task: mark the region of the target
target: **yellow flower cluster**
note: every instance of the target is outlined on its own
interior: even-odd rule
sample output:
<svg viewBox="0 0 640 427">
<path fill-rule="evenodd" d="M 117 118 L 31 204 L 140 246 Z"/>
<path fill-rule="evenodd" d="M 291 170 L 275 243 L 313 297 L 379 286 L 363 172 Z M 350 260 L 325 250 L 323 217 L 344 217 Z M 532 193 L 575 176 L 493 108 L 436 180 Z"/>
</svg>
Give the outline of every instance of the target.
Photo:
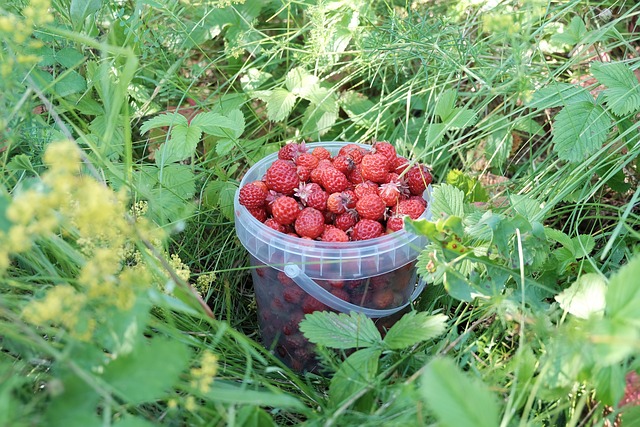
<svg viewBox="0 0 640 427">
<path fill-rule="evenodd" d="M 192 368 L 190 371 L 192 379 L 191 382 L 191 386 L 199 391 L 204 394 L 211 390 L 211 386 L 218 371 L 218 357 L 208 350 L 203 350 L 200 360 L 200 366 Z"/>
</svg>

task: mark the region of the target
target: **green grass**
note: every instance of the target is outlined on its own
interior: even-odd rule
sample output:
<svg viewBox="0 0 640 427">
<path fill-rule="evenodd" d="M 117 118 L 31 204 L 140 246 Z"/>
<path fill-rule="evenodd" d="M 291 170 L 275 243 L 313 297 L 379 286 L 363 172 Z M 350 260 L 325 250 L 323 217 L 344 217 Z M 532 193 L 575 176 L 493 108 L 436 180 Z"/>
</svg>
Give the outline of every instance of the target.
<svg viewBox="0 0 640 427">
<path fill-rule="evenodd" d="M 466 425 L 600 425 L 617 417 L 626 373 L 638 369 L 638 320 L 636 286 L 640 215 L 638 185 L 640 84 L 632 77 L 640 72 L 640 8 L 633 2 L 503 2 L 490 7 L 480 2 L 323 1 L 161 2 L 43 0 L 0 5 L 0 264 L 8 256 L 0 283 L 0 425 L 154 425 Z M 391 141 L 399 153 L 433 168 L 438 207 L 461 222 L 433 222 L 446 236 L 421 228 L 432 241 L 421 254 L 420 273 L 431 282 L 413 310 L 448 319 L 443 334 L 392 349 L 382 341 L 353 353 L 321 343 L 321 374 L 294 373 L 261 345 L 249 257 L 235 235 L 232 200 L 242 176 L 251 165 L 288 142 L 347 141 L 366 143 L 374 139 Z M 81 191 L 87 182 L 65 175 L 76 187 L 63 192 L 43 154 L 60 139 L 70 139 L 81 149 L 82 175 L 110 191 L 101 200 Z M 605 311 L 583 320 L 575 314 L 589 303 L 563 303 L 555 297 L 578 287 L 607 290 Z M 202 127 L 194 140 L 184 135 L 199 122 L 181 122 L 170 115 L 155 127 L 148 124 L 178 110 L 190 119 L 225 115 L 236 136 L 222 138 L 219 128 Z M 444 184 L 452 168 L 480 181 L 490 195 L 487 201 Z M 217 371 L 211 387 L 198 388 L 200 363 L 207 351 L 217 356 Z M 85 235 L 77 213 L 96 208 L 96 220 L 104 232 Z M 560 114 L 566 108 L 588 116 L 592 127 L 578 129 Z M 497 292 L 466 300 L 459 296 L 501 279 Z M 454 231 L 470 251 L 463 255 L 446 250 Z M 295 93 L 295 104 L 283 105 L 272 95 L 276 89 Z M 133 220 L 132 203 L 146 202 L 143 222 Z M 17 217 L 11 214 L 26 197 L 35 208 Z M 28 313 L 34 307 L 58 317 L 41 320 Z M 68 286 L 75 291 L 66 301 L 51 291 Z M 171 145 L 181 152 L 168 160 L 159 157 Z M 292 69 L 307 79 L 319 84 L 292 82 Z M 592 67 L 599 60 L 621 65 L 618 69 Z M 467 389 L 487 397 L 487 402 L 468 398 Z M 99 212 L 115 212 L 112 221 L 100 222 Z M 622 418 L 632 426 L 637 417 L 631 409 Z M 118 263 L 111 274 L 100 256 Z M 432 272 L 427 267 L 430 253 L 438 255 Z M 81 332 L 96 319 L 88 340 Z M 27 20 L 29 3 L 40 13 Z M 87 238 L 105 252 L 87 249 Z M 127 304 L 117 297 L 131 288 Z M 430 331 L 426 325 L 414 325 L 413 331 Z M 108 203 L 117 191 L 122 203 Z M 105 271 L 85 272 L 94 265 Z"/>
</svg>

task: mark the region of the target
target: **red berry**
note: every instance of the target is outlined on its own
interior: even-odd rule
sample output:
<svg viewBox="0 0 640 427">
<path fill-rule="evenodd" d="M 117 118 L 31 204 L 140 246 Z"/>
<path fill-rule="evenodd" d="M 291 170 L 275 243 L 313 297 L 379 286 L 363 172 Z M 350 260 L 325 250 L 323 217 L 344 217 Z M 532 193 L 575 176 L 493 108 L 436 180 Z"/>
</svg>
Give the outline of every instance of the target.
<svg viewBox="0 0 640 427">
<path fill-rule="evenodd" d="M 310 295 L 306 295 L 302 303 L 302 309 L 305 314 L 311 313 L 315 311 L 321 311 L 327 309 L 326 305 L 325 305 Z"/>
<path fill-rule="evenodd" d="M 353 240 L 365 240 L 379 237 L 383 231 L 383 227 L 380 222 L 368 219 L 362 219 L 355 224 L 351 236 Z"/>
<path fill-rule="evenodd" d="M 337 288 L 335 288 L 331 290 L 331 294 L 345 301 L 349 301 L 349 295 L 345 290 Z"/>
<path fill-rule="evenodd" d="M 298 166 L 297 165 L 296 170 L 299 180 L 303 182 L 308 181 L 311 175 L 311 173 L 313 169 L 308 167 L 302 166 Z"/>
<path fill-rule="evenodd" d="M 397 157 L 394 162 L 392 166 L 393 166 L 392 169 L 394 173 L 400 174 L 404 172 L 408 167 L 409 166 L 409 162 L 406 158 L 402 157 Z"/>
<path fill-rule="evenodd" d="M 365 182 L 365 180 L 362 176 L 361 172 L 361 168 L 359 164 L 358 163 L 348 175 L 348 178 L 350 182 L 356 185 Z"/>
<path fill-rule="evenodd" d="M 283 285 L 288 287 L 291 286 L 295 285 L 295 282 L 283 272 L 279 271 L 277 274 L 277 278 L 279 282 Z"/>
<path fill-rule="evenodd" d="M 338 154 L 351 158 L 355 164 L 359 164 L 361 161 L 366 151 L 364 148 L 356 144 L 348 144 L 345 146 L 341 147 Z"/>
<path fill-rule="evenodd" d="M 325 229 L 320 238 L 321 241 L 332 242 L 348 242 L 349 238 L 346 232 L 334 226 L 327 225 L 329 226 L 325 226 Z"/>
<path fill-rule="evenodd" d="M 404 200 L 399 202 L 395 213 L 399 216 L 408 215 L 412 219 L 418 219 L 422 215 L 425 210 L 425 206 L 419 201 L 414 199 L 410 199 L 408 200 Z"/>
<path fill-rule="evenodd" d="M 265 188 L 257 184 L 253 183 L 248 183 L 241 188 L 239 194 L 239 203 L 244 206 L 248 208 L 255 208 L 262 207 L 265 203 L 267 192 Z"/>
<path fill-rule="evenodd" d="M 399 216 L 393 216 L 389 218 L 388 218 L 386 223 L 387 227 L 387 231 L 388 233 L 398 231 L 404 228 L 404 218 Z"/>
<path fill-rule="evenodd" d="M 263 222 L 267 219 L 267 213 L 264 207 L 260 207 L 258 208 L 247 208 L 251 215 L 255 217 L 258 221 Z"/>
<path fill-rule="evenodd" d="M 326 148 L 322 147 L 317 147 L 313 149 L 312 154 L 320 160 L 325 159 L 329 159 L 331 158 L 331 154 Z"/>
<path fill-rule="evenodd" d="M 342 214 L 337 215 L 334 221 L 334 225 L 340 229 L 346 231 L 353 227 L 356 223 L 356 215 L 352 212 L 348 211 Z"/>
<path fill-rule="evenodd" d="M 304 153 L 299 154 L 295 159 L 295 161 L 296 165 L 306 167 L 312 169 L 316 168 L 318 166 L 319 160 L 318 158 L 309 153 L 304 152 Z"/>
<path fill-rule="evenodd" d="M 427 186 L 432 182 L 432 176 L 428 168 L 425 165 L 419 164 L 410 168 L 406 173 L 406 180 L 409 187 L 409 190 L 412 195 L 422 195 Z"/>
<path fill-rule="evenodd" d="M 276 160 L 267 170 L 265 177 L 265 181 L 269 189 L 286 195 L 293 195 L 295 189 L 299 184 L 299 179 L 296 166 L 292 162 L 284 160 Z"/>
<path fill-rule="evenodd" d="M 335 168 L 346 175 L 354 169 L 355 165 L 354 161 L 350 157 L 339 155 L 332 159 L 332 163 Z"/>
<path fill-rule="evenodd" d="M 390 290 L 386 290 L 384 291 L 376 292 L 373 297 L 373 303 L 376 308 L 383 309 L 391 307 L 394 301 L 394 293 Z"/>
<path fill-rule="evenodd" d="M 379 189 L 379 193 L 380 197 L 385 201 L 386 206 L 393 206 L 397 204 L 400 198 L 401 194 L 398 183 L 390 182 L 381 185 Z"/>
<path fill-rule="evenodd" d="M 300 214 L 300 207 L 298 203 L 294 198 L 287 196 L 283 196 L 274 201 L 271 208 L 273 217 L 277 222 L 283 225 L 287 225 L 293 223 Z"/>
<path fill-rule="evenodd" d="M 306 206 L 314 208 L 321 211 L 325 211 L 327 209 L 327 205 L 328 193 L 321 189 L 317 189 L 319 190 L 314 191 L 307 197 Z"/>
<path fill-rule="evenodd" d="M 294 143 L 288 143 L 279 150 L 278 154 L 278 158 L 282 160 L 294 160 L 299 154 L 307 151 L 304 143 L 300 144 Z"/>
<path fill-rule="evenodd" d="M 318 210 L 310 207 L 306 207 L 300 212 L 295 221 L 294 225 L 296 233 L 300 236 L 315 239 L 321 235 L 324 230 L 325 219 L 323 214 Z"/>
<path fill-rule="evenodd" d="M 284 290 L 283 295 L 283 299 L 287 302 L 293 304 L 297 304 L 301 301 L 305 294 L 305 292 L 300 287 L 296 286 L 289 286 Z"/>
<path fill-rule="evenodd" d="M 265 225 L 277 231 L 284 233 L 287 231 L 286 227 L 276 220 L 272 218 L 270 218 L 265 221 L 264 222 Z"/>
<path fill-rule="evenodd" d="M 362 198 L 365 194 L 378 194 L 378 188 L 377 184 L 376 184 L 371 181 L 366 181 L 356 185 L 354 191 L 358 199 Z"/>
<path fill-rule="evenodd" d="M 382 219 L 384 215 L 386 208 L 386 204 L 382 198 L 376 194 L 367 194 L 362 197 L 358 199 L 355 209 L 362 219 L 368 219 L 376 221 Z"/>
<path fill-rule="evenodd" d="M 384 155 L 392 166 L 394 164 L 397 154 L 394 146 L 388 142 L 384 141 L 379 141 L 374 144 L 372 151 L 372 153 L 376 153 Z"/>
<path fill-rule="evenodd" d="M 364 179 L 379 183 L 384 183 L 390 168 L 390 161 L 382 154 L 368 154 L 363 157 L 361 164 L 361 174 Z"/>
<path fill-rule="evenodd" d="M 321 184 L 328 193 L 340 192 L 346 189 L 350 183 L 344 174 L 333 167 L 328 167 L 323 169 L 321 175 Z"/>
</svg>

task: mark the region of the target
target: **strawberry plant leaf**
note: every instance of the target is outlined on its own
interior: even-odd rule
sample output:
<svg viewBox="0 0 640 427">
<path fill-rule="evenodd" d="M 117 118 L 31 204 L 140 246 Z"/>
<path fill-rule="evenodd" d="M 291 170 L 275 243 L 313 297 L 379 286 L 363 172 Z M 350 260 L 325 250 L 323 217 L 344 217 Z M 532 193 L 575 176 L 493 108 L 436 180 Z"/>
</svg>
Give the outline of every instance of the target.
<svg viewBox="0 0 640 427">
<path fill-rule="evenodd" d="M 452 89 L 448 89 L 441 93 L 438 97 L 435 107 L 434 111 L 436 115 L 440 117 L 443 122 L 447 121 L 454 111 L 455 104 L 457 96 L 456 91 Z"/>
<path fill-rule="evenodd" d="M 434 219 L 450 216 L 456 216 L 460 217 L 464 216 L 464 192 L 454 186 L 444 183 L 441 184 L 436 186 L 435 185 L 432 196 L 432 212 Z"/>
<path fill-rule="evenodd" d="M 380 333 L 371 319 L 360 313 L 351 313 L 316 312 L 306 315 L 300 323 L 300 329 L 306 338 L 313 343 L 325 346 L 330 348 L 347 349 L 353 348 L 372 347 L 380 344 L 382 340 Z"/>
<path fill-rule="evenodd" d="M 287 73 L 285 80 L 285 85 L 288 90 L 295 95 L 304 99 L 308 99 L 312 92 L 317 89 L 319 80 L 316 76 L 311 74 L 302 68 L 300 67 L 296 67 Z"/>
<path fill-rule="evenodd" d="M 425 131 L 424 132 L 425 147 L 430 147 L 437 146 L 443 139 L 446 128 L 446 124 L 442 123 L 429 123 L 424 126 Z"/>
<path fill-rule="evenodd" d="M 254 67 L 247 70 L 247 71 L 240 79 L 241 86 L 243 91 L 249 93 L 257 90 L 267 81 L 272 77 L 272 74 L 258 69 Z"/>
<path fill-rule="evenodd" d="M 95 390 L 77 376 L 68 374 L 61 377 L 63 390 L 62 393 L 53 398 L 44 415 L 45 424 L 54 427 L 72 427 L 97 426 L 101 424 L 101 420 L 97 417 L 96 408 L 99 401 L 99 397 Z"/>
<path fill-rule="evenodd" d="M 239 405 L 271 406 L 295 409 L 301 409 L 305 407 L 297 398 L 292 395 L 282 392 L 259 387 L 253 388 L 249 388 L 245 385 L 241 385 L 228 381 L 217 379 L 216 378 L 206 396 L 213 401 L 218 402 Z"/>
<path fill-rule="evenodd" d="M 579 318 L 586 319 L 592 315 L 597 316 L 602 316 L 605 306 L 606 281 L 601 275 L 594 273 L 588 273 L 581 276 L 571 286 L 555 296 L 555 299 L 563 310 Z"/>
<path fill-rule="evenodd" d="M 425 312 L 419 312 L 413 311 L 407 313 L 392 326 L 387 333 L 383 341 L 386 347 L 390 349 L 404 349 L 412 346 L 420 342 L 432 339 L 442 334 L 446 328 L 447 317 L 443 315 L 430 315 Z"/>
<path fill-rule="evenodd" d="M 364 95 L 354 91 L 346 91 L 341 93 L 337 103 L 347 115 L 357 126 L 368 127 L 372 126 L 374 118 L 373 110 L 375 109 L 375 104 Z"/>
<path fill-rule="evenodd" d="M 509 197 L 511 205 L 516 212 L 526 218 L 530 219 L 530 220 L 538 218 L 542 211 L 540 204 L 538 201 L 526 195 L 513 194 Z"/>
<path fill-rule="evenodd" d="M 462 129 L 474 125 L 477 121 L 477 116 L 475 112 L 471 109 L 465 108 L 459 107 L 461 108 L 454 108 L 450 115 L 447 117 L 446 122 L 448 128 L 453 129 Z"/>
<path fill-rule="evenodd" d="M 168 165 L 167 164 L 184 160 L 192 156 L 195 152 L 198 143 L 202 135 L 201 129 L 197 126 L 181 125 L 173 126 L 171 133 L 171 138 L 166 142 L 161 145 L 155 154 L 155 161 L 158 166 Z"/>
<path fill-rule="evenodd" d="M 159 172 L 158 176 L 160 184 L 170 191 L 174 192 L 179 198 L 188 199 L 194 196 L 196 188 L 195 183 L 196 176 L 189 166 L 180 164 L 170 164 L 164 166 Z"/>
<path fill-rule="evenodd" d="M 623 63 L 617 62 L 613 63 L 593 62 L 591 66 L 591 71 L 594 77 L 607 88 L 603 91 L 605 102 L 614 114 L 621 116 L 627 115 L 636 112 L 640 109 L 640 83 L 631 69 Z"/>
<path fill-rule="evenodd" d="M 94 13 L 98 11 L 102 6 L 102 0 L 71 0 L 69 8 L 70 16 L 74 29 L 78 30 L 81 29 L 84 24 L 85 18 Z"/>
<path fill-rule="evenodd" d="M 267 103 L 267 115 L 269 120 L 274 121 L 283 121 L 291 112 L 297 99 L 296 95 L 284 88 L 277 88 L 271 91 L 267 91 L 260 96 L 260 99 Z"/>
<path fill-rule="evenodd" d="M 432 361 L 426 366 L 421 379 L 420 391 L 424 398 L 427 405 L 439 421 L 439 425 L 446 427 L 494 427 L 500 424 L 500 406 L 495 396 L 487 386 L 478 379 L 472 377 L 462 372 L 450 358 L 440 358 Z"/>
<path fill-rule="evenodd" d="M 86 81 L 78 72 L 72 70 L 70 71 L 66 71 L 60 80 L 56 81 L 54 86 L 54 90 L 58 96 L 63 97 L 73 94 L 85 92 L 87 86 Z"/>
<path fill-rule="evenodd" d="M 182 115 L 177 113 L 164 113 L 152 118 L 153 119 L 148 120 L 141 126 L 140 131 L 143 134 L 154 128 L 168 126 L 170 127 L 180 125 L 184 126 L 188 126 L 188 122 L 186 118 Z"/>
<path fill-rule="evenodd" d="M 378 369 L 381 350 L 374 348 L 364 348 L 353 353 L 341 364 L 338 370 L 334 375 L 331 380 L 329 391 L 329 398 L 337 407 L 346 400 L 350 398 L 364 388 L 370 386 L 375 379 Z"/>
<path fill-rule="evenodd" d="M 559 230 L 550 228 L 545 228 L 544 232 L 546 237 L 554 241 L 560 243 L 564 247 L 569 249 L 573 253 L 575 252 L 571 238 L 566 234 Z"/>
<path fill-rule="evenodd" d="M 637 285 L 637 278 L 640 277 L 640 255 L 636 255 L 624 266 L 615 274 L 611 277 L 606 295 L 606 312 L 607 316 L 613 319 L 620 319 L 626 322 L 631 322 L 637 324 L 640 322 L 640 286 Z"/>
<path fill-rule="evenodd" d="M 209 181 L 204 190 L 203 203 L 207 208 L 218 208 L 225 217 L 229 220 L 234 220 L 234 209 L 233 205 L 236 192 L 238 188 L 237 184 L 231 181 L 220 180 Z"/>
<path fill-rule="evenodd" d="M 201 113 L 195 116 L 191 122 L 191 126 L 198 126 L 204 133 L 215 136 L 226 138 L 230 138 L 237 139 L 244 131 L 245 124 L 243 115 L 240 110 L 234 109 L 226 115 L 212 112 Z"/>
<path fill-rule="evenodd" d="M 553 148 L 560 159 L 572 162 L 580 162 L 600 148 L 606 139 L 611 127 L 611 120 L 602 107 L 591 102 L 578 102 L 566 105 L 556 116 L 552 132 L 553 136 L 552 140 L 554 144 Z"/>
<path fill-rule="evenodd" d="M 225 156 L 229 154 L 233 149 L 235 146 L 235 142 L 237 141 L 228 138 L 224 138 L 217 141 L 215 147 L 216 153 L 220 156 Z"/>
<path fill-rule="evenodd" d="M 566 83 L 555 82 L 534 92 L 531 99 L 528 104 L 528 107 L 534 109 L 543 109 L 559 107 L 582 101 L 593 103 L 593 96 L 584 88 Z"/>
<path fill-rule="evenodd" d="M 565 25 L 562 32 L 555 33 L 551 38 L 551 42 L 557 44 L 564 44 L 574 46 L 584 42 L 585 38 L 589 32 L 586 27 L 581 17 L 577 16 L 574 16 L 568 25 Z"/>
<path fill-rule="evenodd" d="M 537 135 L 542 136 L 545 132 L 543 127 L 537 122 L 531 118 L 527 117 L 518 117 L 514 122 L 514 130 L 516 130 L 527 133 L 533 135 Z"/>
</svg>

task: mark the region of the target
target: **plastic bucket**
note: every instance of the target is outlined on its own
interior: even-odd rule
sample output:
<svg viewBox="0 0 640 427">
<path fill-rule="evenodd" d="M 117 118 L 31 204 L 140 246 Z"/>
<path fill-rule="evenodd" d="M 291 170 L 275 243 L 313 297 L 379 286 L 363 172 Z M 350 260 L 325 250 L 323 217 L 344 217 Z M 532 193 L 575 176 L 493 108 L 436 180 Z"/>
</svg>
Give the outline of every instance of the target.
<svg viewBox="0 0 640 427">
<path fill-rule="evenodd" d="M 306 314 L 318 310 L 330 310 L 338 312 L 360 312 L 373 319 L 381 330 L 390 327 L 403 313 L 424 288 L 424 282 L 417 283 L 415 265 L 417 256 L 427 243 L 427 239 L 402 230 L 369 240 L 338 243 L 309 240 L 285 234 L 272 229 L 254 218 L 246 208 L 239 204 L 239 189 L 234 200 L 236 234 L 250 255 L 260 330 L 263 345 L 274 350 L 284 363 L 296 370 L 313 370 L 315 366 L 313 347 L 299 331 L 298 324 Z M 259 161 L 247 171 L 240 184 L 240 188 L 250 182 L 262 179 L 268 168 L 277 158 L 277 152 Z M 310 149 L 322 145 L 334 155 L 348 142 L 323 142 L 306 145 Z M 429 204 L 421 218 L 431 218 Z M 428 202 L 430 188 L 423 195 Z"/>
</svg>

